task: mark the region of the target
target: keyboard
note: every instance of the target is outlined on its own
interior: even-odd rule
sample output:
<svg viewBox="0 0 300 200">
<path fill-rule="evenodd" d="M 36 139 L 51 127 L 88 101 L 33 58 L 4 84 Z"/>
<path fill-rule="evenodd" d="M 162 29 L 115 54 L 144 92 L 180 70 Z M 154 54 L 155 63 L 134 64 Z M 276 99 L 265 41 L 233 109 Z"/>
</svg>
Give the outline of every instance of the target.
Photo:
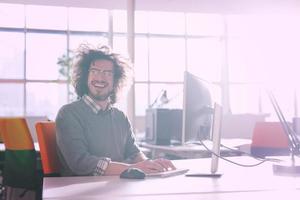
<svg viewBox="0 0 300 200">
<path fill-rule="evenodd" d="M 188 169 L 174 169 L 176 170 L 171 170 L 167 171 L 154 173 L 146 174 L 146 177 L 163 177 L 161 178 L 175 176 L 179 175 L 184 174 L 190 170 Z"/>
</svg>

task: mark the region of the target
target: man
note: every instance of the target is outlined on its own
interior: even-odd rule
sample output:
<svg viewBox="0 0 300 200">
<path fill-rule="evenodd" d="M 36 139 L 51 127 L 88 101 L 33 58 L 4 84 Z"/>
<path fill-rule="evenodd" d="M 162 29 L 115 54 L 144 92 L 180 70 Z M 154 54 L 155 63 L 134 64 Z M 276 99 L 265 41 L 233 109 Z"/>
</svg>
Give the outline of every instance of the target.
<svg viewBox="0 0 300 200">
<path fill-rule="evenodd" d="M 78 60 L 74 67 L 74 86 L 79 99 L 72 103 L 66 105 L 61 108 L 56 119 L 56 123 L 58 154 L 62 164 L 61 174 L 64 176 L 89 175 L 118 175 L 125 170 L 129 168 L 138 168 L 147 173 L 159 172 L 175 168 L 171 162 L 165 159 L 149 160 L 139 149 L 136 143 L 129 121 L 123 112 L 112 106 L 117 100 L 117 95 L 125 82 L 127 76 L 126 72 L 130 69 L 130 65 L 119 54 L 112 53 L 108 46 L 103 46 L 97 49 L 93 49 L 87 46 L 82 46 L 77 56 Z"/>
</svg>

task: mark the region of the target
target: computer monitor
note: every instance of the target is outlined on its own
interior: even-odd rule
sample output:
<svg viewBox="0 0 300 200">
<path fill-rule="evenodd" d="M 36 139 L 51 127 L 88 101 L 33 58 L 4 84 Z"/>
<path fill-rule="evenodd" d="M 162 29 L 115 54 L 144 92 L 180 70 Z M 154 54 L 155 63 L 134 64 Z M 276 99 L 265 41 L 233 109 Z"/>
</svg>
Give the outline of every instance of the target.
<svg viewBox="0 0 300 200">
<path fill-rule="evenodd" d="M 197 142 L 200 140 L 210 139 L 210 133 L 212 116 L 213 112 L 211 95 L 209 89 L 208 82 L 194 75 L 189 72 L 185 71 L 184 76 L 183 102 L 183 111 L 182 134 L 181 143 L 183 144 L 189 142 Z"/>
</svg>

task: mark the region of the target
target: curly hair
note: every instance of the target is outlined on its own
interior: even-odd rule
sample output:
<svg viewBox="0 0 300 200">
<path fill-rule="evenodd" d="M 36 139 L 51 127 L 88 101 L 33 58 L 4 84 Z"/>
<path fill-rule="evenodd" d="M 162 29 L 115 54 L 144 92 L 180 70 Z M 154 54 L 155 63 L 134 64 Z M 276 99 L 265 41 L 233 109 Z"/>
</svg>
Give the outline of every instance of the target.
<svg viewBox="0 0 300 200">
<path fill-rule="evenodd" d="M 112 104 L 116 103 L 119 93 L 121 89 L 129 78 L 129 73 L 131 70 L 131 64 L 128 59 L 126 59 L 119 54 L 112 52 L 111 48 L 105 45 L 102 45 L 96 48 L 95 48 L 88 44 L 82 44 L 76 52 L 75 54 L 75 58 L 77 61 L 73 66 L 74 69 L 73 72 L 72 80 L 75 91 L 79 98 L 83 96 L 83 95 L 88 94 L 88 90 L 89 91 L 87 82 L 88 80 L 89 69 L 92 63 L 97 60 L 108 60 L 112 62 L 114 67 L 113 66 L 114 75 L 113 80 L 114 80 L 112 93 L 110 96 L 110 103 Z"/>
</svg>

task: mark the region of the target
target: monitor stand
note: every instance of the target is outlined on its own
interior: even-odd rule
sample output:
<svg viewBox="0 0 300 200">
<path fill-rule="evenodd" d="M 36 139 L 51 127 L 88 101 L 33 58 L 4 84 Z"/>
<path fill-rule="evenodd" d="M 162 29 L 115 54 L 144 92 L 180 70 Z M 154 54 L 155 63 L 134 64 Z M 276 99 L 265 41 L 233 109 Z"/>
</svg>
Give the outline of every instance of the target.
<svg viewBox="0 0 300 200">
<path fill-rule="evenodd" d="M 222 174 L 220 173 L 216 173 L 218 168 L 218 162 L 220 155 L 220 146 L 221 132 L 220 127 L 221 129 L 222 111 L 222 106 L 221 106 L 216 103 L 214 105 L 214 110 L 212 128 L 212 137 L 213 143 L 212 150 L 210 150 L 206 147 L 208 151 L 212 153 L 211 162 L 211 167 L 210 172 L 206 173 L 205 174 L 206 170 L 204 173 L 187 173 L 186 176 L 195 177 L 209 177 L 218 178 L 222 176 Z M 203 146 L 204 145 L 205 146 L 203 142 L 201 142 Z"/>
<path fill-rule="evenodd" d="M 222 176 L 222 174 L 220 173 L 188 173 L 186 174 L 185 175 L 185 176 L 190 177 L 207 177 L 218 178 Z"/>
</svg>

